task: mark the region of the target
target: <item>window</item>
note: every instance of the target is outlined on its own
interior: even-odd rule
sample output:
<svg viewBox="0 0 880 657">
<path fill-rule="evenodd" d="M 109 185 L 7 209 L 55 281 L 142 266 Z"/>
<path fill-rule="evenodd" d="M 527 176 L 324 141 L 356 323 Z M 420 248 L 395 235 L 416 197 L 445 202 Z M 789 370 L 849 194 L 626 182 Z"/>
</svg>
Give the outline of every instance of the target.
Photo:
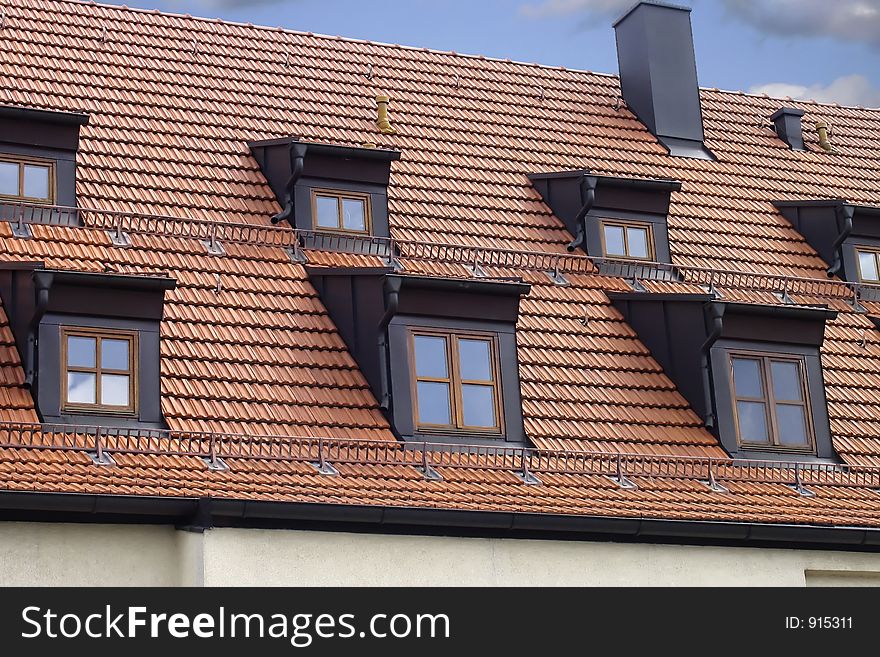
<svg viewBox="0 0 880 657">
<path fill-rule="evenodd" d="M 805 395 L 806 387 L 804 361 L 800 358 L 784 358 L 748 353 L 730 355 L 738 443 L 742 446 L 809 452 L 815 450 L 809 408 Z"/>
<path fill-rule="evenodd" d="M 880 251 L 861 248 L 856 249 L 859 280 L 865 282 L 870 282 L 875 283 L 880 282 Z"/>
<path fill-rule="evenodd" d="M 649 260 L 653 260 L 653 240 L 652 229 L 649 224 L 641 224 L 621 222 L 602 221 L 601 225 L 603 249 L 604 256 L 610 258 L 619 258 Z"/>
<path fill-rule="evenodd" d="M 62 406 L 65 411 L 94 413 L 98 411 L 104 413 L 134 414 L 137 410 L 136 397 L 136 379 L 137 334 L 133 332 L 101 332 L 83 329 L 64 328 L 62 332 Z"/>
<path fill-rule="evenodd" d="M 370 233 L 371 223 L 370 195 L 351 192 L 342 192 L 318 190 L 314 190 L 312 196 L 312 204 L 315 230 L 336 231 L 362 233 Z"/>
<path fill-rule="evenodd" d="M 0 198 L 6 199 L 45 202 L 52 202 L 54 198 L 55 177 L 54 172 L 54 163 L 45 160 L 11 158 L 4 156 L 0 160 Z"/>
<path fill-rule="evenodd" d="M 414 401 L 416 422 L 420 430 L 448 432 L 502 434 L 498 379 L 498 351 L 495 337 L 481 334 L 458 334 L 439 331 L 420 331 L 412 333 L 412 347 L 415 388 Z"/>
</svg>

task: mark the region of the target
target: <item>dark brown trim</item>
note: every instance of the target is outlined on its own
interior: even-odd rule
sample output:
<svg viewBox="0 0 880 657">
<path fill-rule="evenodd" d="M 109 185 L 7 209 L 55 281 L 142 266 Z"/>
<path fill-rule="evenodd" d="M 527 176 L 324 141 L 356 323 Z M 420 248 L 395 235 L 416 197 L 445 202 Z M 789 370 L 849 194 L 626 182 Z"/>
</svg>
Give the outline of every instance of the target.
<svg viewBox="0 0 880 657">
<path fill-rule="evenodd" d="M 410 378 L 412 382 L 412 401 L 415 424 L 419 432 L 499 436 L 504 435 L 504 416 L 500 393 L 501 383 L 498 342 L 497 334 L 491 333 L 452 330 L 433 328 L 424 328 L 413 326 L 408 330 L 408 350 L 410 357 Z M 418 403 L 418 382 L 444 383 L 449 386 L 449 403 L 451 424 L 446 425 L 421 424 Z M 463 398 L 463 386 L 471 384 L 492 387 L 493 411 L 497 423 L 492 427 L 470 426 L 464 423 Z M 420 336 L 437 337 L 445 340 L 447 367 L 447 377 L 443 379 L 418 376 L 416 370 L 416 358 L 415 339 Z M 492 381 L 477 381 L 462 380 L 460 370 L 459 344 L 460 340 L 471 340 L 489 343 Z"/>
<path fill-rule="evenodd" d="M 803 356 L 782 355 L 748 350 L 729 350 L 728 355 L 728 375 L 730 379 L 730 388 L 732 399 L 732 407 L 737 443 L 743 449 L 757 449 L 809 454 L 816 454 L 816 444 L 809 398 L 809 389 L 807 383 L 806 364 Z M 786 445 L 781 442 L 780 431 L 776 409 L 777 404 L 796 406 L 802 409 L 809 446 L 805 448 Z M 765 408 L 765 420 L 768 436 L 768 443 L 746 442 L 742 439 L 738 414 L 738 401 L 761 403 Z M 790 401 L 779 402 L 775 399 L 771 365 L 775 362 L 795 363 L 798 368 L 801 393 L 801 403 Z M 733 371 L 733 360 L 750 360 L 758 363 L 763 396 L 759 399 L 737 395 Z"/>
<path fill-rule="evenodd" d="M 367 193 L 324 188 L 311 188 L 311 209 L 313 228 L 316 232 L 325 232 L 361 235 L 372 235 L 372 209 L 371 194 Z M 343 200 L 352 200 L 361 201 L 364 205 L 364 230 L 357 230 L 344 227 Z M 337 205 L 337 227 L 334 228 L 318 225 L 317 201 L 319 197 L 336 199 Z"/>
<path fill-rule="evenodd" d="M 53 204 L 57 195 L 56 161 L 51 159 L 4 153 L 0 155 L 0 162 L 18 165 L 18 194 L 12 195 L 0 194 L 0 200 L 7 201 L 17 201 Z M 29 197 L 24 195 L 24 171 L 26 165 L 36 166 L 48 169 L 48 197 Z"/>
<path fill-rule="evenodd" d="M 855 261 L 857 272 L 859 282 L 876 283 L 880 282 L 880 248 L 876 247 L 858 246 L 855 249 Z M 875 263 L 875 267 L 878 274 L 877 278 L 865 278 L 862 273 L 861 262 L 860 255 L 863 253 L 873 256 Z"/>
<path fill-rule="evenodd" d="M 96 329 L 67 326 L 61 328 L 61 411 L 67 413 L 137 416 L 138 410 L 138 396 L 139 384 L 138 377 L 139 343 L 138 332 L 109 329 Z M 95 374 L 95 404 L 81 403 L 68 402 L 68 376 L 69 372 Z M 129 404 L 125 406 L 102 404 L 102 376 L 104 374 L 127 376 L 129 380 Z M 95 366 L 90 368 L 69 365 L 67 347 L 69 337 L 83 337 L 92 338 L 96 340 Z M 103 369 L 101 361 L 101 344 L 104 339 L 115 340 L 123 340 L 128 342 L 128 370 Z"/>
<path fill-rule="evenodd" d="M 639 260 L 653 262 L 655 257 L 653 226 L 651 222 L 643 222 L 631 220 L 604 218 L 599 221 L 600 227 L 600 237 L 603 256 L 608 259 Z M 630 253 L 629 242 L 629 238 L 627 232 L 628 227 L 645 231 L 646 235 L 647 257 L 642 257 L 634 256 Z M 625 254 L 621 255 L 609 254 L 607 249 L 606 234 L 606 227 L 618 227 L 623 229 L 624 248 Z"/>
</svg>

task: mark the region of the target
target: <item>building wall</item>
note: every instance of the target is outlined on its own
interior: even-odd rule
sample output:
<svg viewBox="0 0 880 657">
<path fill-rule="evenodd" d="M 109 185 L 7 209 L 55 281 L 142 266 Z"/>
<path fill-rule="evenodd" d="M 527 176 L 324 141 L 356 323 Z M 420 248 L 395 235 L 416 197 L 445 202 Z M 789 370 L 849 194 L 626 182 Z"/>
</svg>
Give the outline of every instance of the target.
<svg viewBox="0 0 880 657">
<path fill-rule="evenodd" d="M 411 536 L 280 530 L 214 529 L 201 533 L 178 531 L 170 527 L 84 524 L 0 523 L 0 585 L 294 585 L 489 585 L 677 585 L 880 586 L 880 554 L 789 549 L 712 547 L 565 541 Z"/>
</svg>

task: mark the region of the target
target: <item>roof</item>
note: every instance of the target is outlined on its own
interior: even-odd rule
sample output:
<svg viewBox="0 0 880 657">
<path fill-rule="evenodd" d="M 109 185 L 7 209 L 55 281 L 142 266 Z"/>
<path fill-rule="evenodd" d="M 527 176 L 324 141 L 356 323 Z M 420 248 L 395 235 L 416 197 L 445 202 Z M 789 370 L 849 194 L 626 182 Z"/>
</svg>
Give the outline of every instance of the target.
<svg viewBox="0 0 880 657">
<path fill-rule="evenodd" d="M 632 290 L 625 278 L 598 274 L 587 259 L 568 255 L 569 234 L 529 183 L 529 173 L 586 169 L 597 175 L 681 180 L 683 189 L 673 192 L 668 226 L 672 260 L 689 282 L 645 281 L 648 290 L 704 293 L 700 284 L 712 282 L 731 301 L 778 304 L 783 288 L 796 303 L 825 304 L 839 313 L 827 329 L 823 361 L 834 449 L 850 466 L 880 466 L 880 336 L 869 318 L 853 309 L 850 288 L 825 277 L 826 264 L 773 206 L 772 200 L 843 198 L 857 204 L 880 205 L 880 111 L 786 100 L 784 104 L 804 110 L 806 123 L 831 122 L 837 154 L 826 154 L 807 130 L 805 152 L 793 152 L 766 126 L 781 100 L 715 90 L 701 90 L 707 144 L 718 162 L 673 158 L 621 103 L 618 79 L 612 76 L 64 0 L 7 0 L 0 38 L 0 104 L 90 114 L 81 130 L 77 190 L 84 228 L 34 225 L 34 239 L 14 239 L 9 223 L 0 223 L 0 260 L 40 260 L 53 269 L 169 274 L 179 282 L 168 294 L 162 330 L 162 408 L 171 431 L 393 442 L 388 422 L 300 265 L 284 252 L 293 232 L 269 224 L 279 207 L 247 144 L 297 135 L 303 140 L 348 145 L 370 142 L 403 154 L 392 166 L 388 206 L 392 238 L 409 247 L 402 260 L 409 273 L 466 278 L 468 261 L 442 244 L 468 246 L 490 276 L 518 276 L 533 289 L 521 304 L 518 338 L 525 429 L 537 449 L 725 459 L 725 453 L 609 300 L 608 292 Z M 201 458 L 161 454 L 119 454 L 116 468 L 100 469 L 79 451 L 23 448 L 17 429 L 3 446 L 0 485 L 8 490 L 237 496 L 246 498 L 491 510 L 524 507 L 555 513 L 880 526 L 880 498 L 870 485 L 816 487 L 813 499 L 801 496 L 779 477 L 732 482 L 727 494 L 710 491 L 699 477 L 635 477 L 639 488 L 625 491 L 602 475 L 546 474 L 540 486 L 526 486 L 514 475 L 483 466 L 444 472 L 443 482 L 428 481 L 409 463 L 378 464 L 368 457 L 339 466 L 340 477 L 319 476 L 310 465 L 262 458 L 228 459 L 229 471 L 208 472 Z M 37 422 L 10 330 L 0 330 L 0 420 L 11 423 Z M 381 135 L 374 127 L 376 93 L 388 93 L 396 135 Z M 371 264 L 370 257 L 313 252 L 310 265 Z M 124 224 L 133 246 L 114 247 L 105 229 Z M 545 272 L 559 266 L 571 285 L 556 286 Z M 201 240 L 215 236 L 225 254 L 210 255 Z"/>
</svg>

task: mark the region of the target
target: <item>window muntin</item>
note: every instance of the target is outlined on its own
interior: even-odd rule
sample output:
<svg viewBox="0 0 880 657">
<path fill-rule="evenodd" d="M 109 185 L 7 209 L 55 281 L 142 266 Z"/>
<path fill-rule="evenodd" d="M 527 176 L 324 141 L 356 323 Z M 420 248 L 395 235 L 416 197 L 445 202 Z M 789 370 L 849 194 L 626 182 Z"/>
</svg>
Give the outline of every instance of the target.
<svg viewBox="0 0 880 657">
<path fill-rule="evenodd" d="M 604 256 L 610 258 L 618 258 L 642 260 L 652 260 L 654 256 L 653 251 L 653 231 L 651 225 L 646 223 L 621 222 L 605 220 L 600 223 Z"/>
<path fill-rule="evenodd" d="M 55 175 L 54 162 L 42 160 L 4 156 L 0 156 L 0 198 L 8 200 L 34 201 L 48 203 L 54 201 Z"/>
<path fill-rule="evenodd" d="M 788 358 L 748 352 L 739 352 L 730 354 L 730 362 L 734 403 L 734 412 L 738 441 L 741 446 L 807 452 L 814 452 L 814 441 L 806 392 L 805 364 L 802 358 Z"/>
<path fill-rule="evenodd" d="M 368 234 L 371 230 L 371 210 L 370 195 L 353 192 L 343 192 L 331 190 L 312 190 L 313 224 L 316 230 Z"/>
<path fill-rule="evenodd" d="M 859 280 L 865 282 L 880 283 L 880 250 L 875 250 L 863 248 L 856 248 L 856 255 Z"/>
<path fill-rule="evenodd" d="M 133 332 L 64 328 L 62 332 L 61 374 L 62 386 L 62 408 L 66 411 L 94 413 L 134 414 L 137 409 L 137 334 Z"/>
<path fill-rule="evenodd" d="M 499 380 L 498 348 L 495 337 L 483 334 L 470 334 L 431 330 L 412 331 L 411 351 L 415 384 L 414 409 L 417 427 L 421 430 L 445 432 L 502 434 Z"/>
</svg>

